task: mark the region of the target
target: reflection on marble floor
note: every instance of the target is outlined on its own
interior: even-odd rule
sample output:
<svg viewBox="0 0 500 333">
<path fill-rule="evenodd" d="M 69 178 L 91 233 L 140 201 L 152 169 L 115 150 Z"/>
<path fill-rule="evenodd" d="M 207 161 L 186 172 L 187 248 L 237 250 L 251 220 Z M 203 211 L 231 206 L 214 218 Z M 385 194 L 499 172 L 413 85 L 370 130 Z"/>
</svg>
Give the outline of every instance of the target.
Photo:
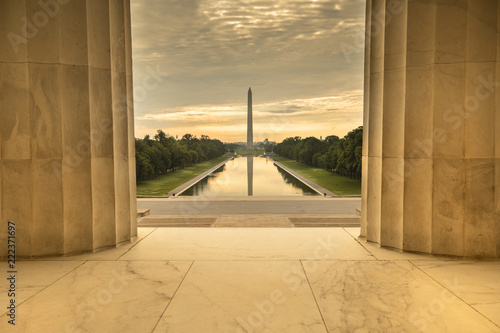
<svg viewBox="0 0 500 333">
<path fill-rule="evenodd" d="M 19 262 L 16 327 L 10 326 L 4 310 L 0 311 L 0 332 L 242 332 L 500 332 L 500 261 L 479 262 L 395 252 L 358 241 L 356 228 L 266 229 L 169 228 L 165 229 L 144 228 L 134 243 L 99 253 L 60 258 L 47 258 Z M 2 282 L 0 299 L 2 310 L 7 301 L 7 285 Z M 0 267 L 6 273 L 6 263 L 2 261 Z"/>
</svg>

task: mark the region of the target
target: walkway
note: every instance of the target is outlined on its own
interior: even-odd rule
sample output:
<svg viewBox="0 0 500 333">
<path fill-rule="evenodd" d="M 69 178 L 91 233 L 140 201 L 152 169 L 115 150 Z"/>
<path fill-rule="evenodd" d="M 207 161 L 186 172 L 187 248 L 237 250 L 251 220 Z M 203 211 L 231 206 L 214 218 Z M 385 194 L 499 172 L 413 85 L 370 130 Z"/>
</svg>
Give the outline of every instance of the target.
<svg viewBox="0 0 500 333">
<path fill-rule="evenodd" d="M 173 333 L 328 332 L 500 332 L 500 262 L 454 260 L 447 258 L 396 252 L 358 241 L 359 228 L 259 228 L 245 229 L 223 228 L 139 228 L 139 238 L 134 243 L 92 254 L 18 262 L 15 329 L 7 323 L 7 283 L 0 284 L 0 332 L 93 332 Z M 3 272 L 7 272 L 6 263 L 1 264 Z"/>
<path fill-rule="evenodd" d="M 138 209 L 149 208 L 151 215 L 188 215 L 211 214 L 259 214 L 263 213 L 268 214 L 356 214 L 356 209 L 361 207 L 361 198 L 334 198 L 311 196 L 313 197 L 183 197 L 163 199 L 137 199 L 137 205 Z"/>
</svg>

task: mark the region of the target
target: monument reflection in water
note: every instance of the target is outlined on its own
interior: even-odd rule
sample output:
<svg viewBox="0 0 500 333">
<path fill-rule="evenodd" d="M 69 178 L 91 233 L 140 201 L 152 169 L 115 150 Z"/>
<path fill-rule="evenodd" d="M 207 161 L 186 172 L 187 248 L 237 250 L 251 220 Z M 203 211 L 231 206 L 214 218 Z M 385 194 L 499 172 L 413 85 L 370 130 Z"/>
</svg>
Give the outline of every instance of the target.
<svg viewBox="0 0 500 333">
<path fill-rule="evenodd" d="M 181 196 L 293 196 L 318 195 L 316 192 L 280 168 L 274 165 L 273 162 L 263 157 L 246 156 L 248 157 L 238 157 L 230 161 L 182 193 Z"/>
</svg>

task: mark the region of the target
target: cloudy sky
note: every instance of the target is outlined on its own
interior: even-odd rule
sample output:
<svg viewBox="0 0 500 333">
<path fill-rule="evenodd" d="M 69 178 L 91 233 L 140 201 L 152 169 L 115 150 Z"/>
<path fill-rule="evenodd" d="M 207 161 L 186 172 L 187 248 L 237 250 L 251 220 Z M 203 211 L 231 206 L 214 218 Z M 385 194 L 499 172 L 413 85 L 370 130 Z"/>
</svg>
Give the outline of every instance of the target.
<svg viewBox="0 0 500 333">
<path fill-rule="evenodd" d="M 363 46 L 365 0 L 131 0 L 132 10 L 136 137 L 155 134 L 158 128 L 173 136 L 188 133 L 199 136 L 203 134 L 227 142 L 246 141 L 246 107 L 248 86 L 253 87 L 254 141 L 271 140 L 280 141 L 289 136 L 313 136 L 344 135 L 350 130 L 362 124 Z"/>
</svg>

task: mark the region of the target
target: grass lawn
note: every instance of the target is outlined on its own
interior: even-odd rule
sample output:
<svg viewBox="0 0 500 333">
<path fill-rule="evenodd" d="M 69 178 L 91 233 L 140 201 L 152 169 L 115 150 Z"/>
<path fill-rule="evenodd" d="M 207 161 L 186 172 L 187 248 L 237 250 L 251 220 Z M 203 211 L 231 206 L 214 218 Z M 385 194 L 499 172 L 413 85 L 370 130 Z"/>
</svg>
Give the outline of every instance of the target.
<svg viewBox="0 0 500 333">
<path fill-rule="evenodd" d="M 261 155 L 265 153 L 265 150 L 263 149 L 236 149 L 235 152 L 240 155 Z"/>
<path fill-rule="evenodd" d="M 191 166 L 168 173 L 146 181 L 139 181 L 137 184 L 137 195 L 154 196 L 160 196 L 172 190 L 188 181 L 227 159 L 227 156 L 222 156 L 220 157 Z"/>
<path fill-rule="evenodd" d="M 272 158 L 312 181 L 338 195 L 361 195 L 361 182 L 350 178 L 334 174 L 323 169 L 310 166 L 301 163 L 281 156 L 272 156 Z"/>
</svg>

